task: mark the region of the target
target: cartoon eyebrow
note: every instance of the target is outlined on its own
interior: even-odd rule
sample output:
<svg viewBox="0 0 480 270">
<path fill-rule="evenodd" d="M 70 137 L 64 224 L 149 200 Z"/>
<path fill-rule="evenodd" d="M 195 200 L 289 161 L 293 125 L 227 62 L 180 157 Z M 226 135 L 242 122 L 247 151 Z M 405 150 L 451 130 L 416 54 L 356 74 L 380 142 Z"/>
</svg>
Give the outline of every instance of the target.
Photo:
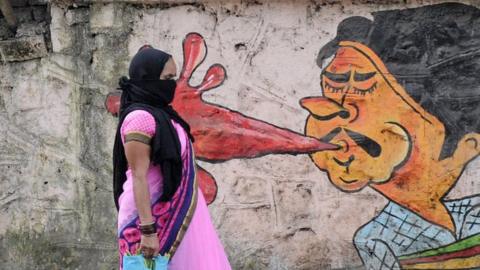
<svg viewBox="0 0 480 270">
<path fill-rule="evenodd" d="M 331 73 L 327 71 L 324 71 L 323 74 L 324 75 L 329 79 L 335 82 L 342 83 L 344 83 L 348 82 L 350 77 L 351 71 L 350 71 L 346 73 L 339 74 L 335 73 Z"/>
<path fill-rule="evenodd" d="M 373 77 L 376 73 L 377 72 L 363 73 L 359 73 L 355 72 L 354 75 L 354 81 L 365 81 Z"/>
</svg>

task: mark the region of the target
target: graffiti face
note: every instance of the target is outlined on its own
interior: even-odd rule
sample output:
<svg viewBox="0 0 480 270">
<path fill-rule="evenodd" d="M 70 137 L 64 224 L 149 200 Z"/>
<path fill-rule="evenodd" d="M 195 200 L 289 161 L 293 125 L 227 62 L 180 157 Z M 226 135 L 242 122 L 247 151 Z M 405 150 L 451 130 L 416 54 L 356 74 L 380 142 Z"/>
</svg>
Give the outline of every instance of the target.
<svg viewBox="0 0 480 270">
<path fill-rule="evenodd" d="M 300 104 L 310 112 L 306 125 L 306 134 L 341 146 L 340 150 L 311 154 L 313 162 L 321 169 L 327 172 L 332 183 L 343 191 L 357 191 L 368 185 L 386 197 L 390 201 L 374 218 L 356 231 L 353 242 L 366 269 L 471 269 L 480 267 L 480 195 L 476 194 L 450 200 L 446 196 L 457 181 L 466 165 L 480 155 L 480 126 L 478 120 L 479 107 L 478 54 L 463 57 L 469 52 L 478 50 L 478 44 L 473 45 L 472 40 L 478 40 L 477 34 L 473 34 L 471 21 L 480 17 L 480 10 L 469 6 L 449 3 L 406 10 L 394 10 L 375 13 L 373 21 L 357 16 L 346 19 L 339 24 L 336 37 L 319 50 L 317 61 L 322 67 L 323 61 L 335 53 L 333 59 L 321 73 L 322 97 L 305 97 Z"/>
<path fill-rule="evenodd" d="M 391 180 L 394 173 L 400 170 L 413 174 L 418 170 L 413 167 L 405 169 L 415 159 L 416 165 L 428 163 L 440 150 L 441 144 L 430 143 L 425 133 L 443 135 L 443 126 L 435 118 L 424 111 L 406 94 L 404 90 L 386 70 L 380 59 L 366 46 L 352 42 L 343 42 L 334 58 L 321 74 L 322 97 L 308 97 L 301 100 L 301 105 L 310 112 L 306 125 L 306 134 L 341 146 L 340 150 L 319 152 L 310 155 L 319 168 L 328 172 L 329 177 L 333 184 L 344 191 L 357 191 L 368 185 L 381 185 Z"/>
<path fill-rule="evenodd" d="M 467 54 L 473 51 L 478 52 L 477 34 L 473 34 L 471 21 L 480 18 L 480 10 L 465 5 L 449 3 L 406 10 L 394 10 L 375 13 L 373 21 L 357 16 L 346 19 L 339 24 L 336 37 L 320 49 L 316 63 L 323 67 L 323 61 L 335 53 L 334 58 L 321 73 L 322 96 L 302 98 L 301 105 L 310 112 L 305 129 L 306 134 L 341 146 L 341 149 L 311 154 L 313 162 L 322 170 L 327 172 L 330 180 L 336 187 L 347 192 L 357 191 L 368 185 L 386 197 L 390 201 L 372 220 L 358 229 L 353 242 L 366 269 L 471 269 L 480 267 L 480 195 L 476 194 L 450 200 L 446 196 L 457 181 L 466 165 L 480 155 L 480 124 L 478 120 L 479 106 L 478 54 Z"/>
</svg>

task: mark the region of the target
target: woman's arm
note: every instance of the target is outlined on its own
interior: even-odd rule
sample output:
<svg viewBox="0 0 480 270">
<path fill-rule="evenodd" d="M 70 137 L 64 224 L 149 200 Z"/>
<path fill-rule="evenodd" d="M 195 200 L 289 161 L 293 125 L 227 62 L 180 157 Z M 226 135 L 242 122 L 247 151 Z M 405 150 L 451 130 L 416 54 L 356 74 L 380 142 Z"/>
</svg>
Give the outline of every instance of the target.
<svg viewBox="0 0 480 270">
<path fill-rule="evenodd" d="M 135 203 L 137 208 L 141 224 L 147 224 L 153 222 L 153 219 L 150 202 L 150 194 L 147 179 L 147 174 L 150 162 L 150 145 L 136 141 L 130 141 L 125 144 L 125 154 L 132 173 L 132 180 Z"/>
<path fill-rule="evenodd" d="M 150 195 L 147 178 L 147 174 L 150 163 L 150 146 L 142 142 L 134 141 L 130 141 L 124 144 L 126 157 L 131 170 L 133 178 L 132 180 L 135 204 L 138 212 L 141 224 L 150 224 L 155 221 L 153 217 L 150 202 Z M 140 249 L 145 258 L 151 258 L 158 255 L 159 251 L 159 242 L 157 234 L 152 234 L 146 235 L 142 234 L 141 237 Z"/>
</svg>

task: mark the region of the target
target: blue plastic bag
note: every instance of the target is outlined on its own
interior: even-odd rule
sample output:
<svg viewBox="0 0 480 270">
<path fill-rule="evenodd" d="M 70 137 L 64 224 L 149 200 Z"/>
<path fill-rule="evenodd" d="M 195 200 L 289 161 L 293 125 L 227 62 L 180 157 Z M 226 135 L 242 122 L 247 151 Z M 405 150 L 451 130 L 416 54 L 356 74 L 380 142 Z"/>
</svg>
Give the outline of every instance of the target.
<svg viewBox="0 0 480 270">
<path fill-rule="evenodd" d="M 167 257 L 161 256 L 160 255 L 153 258 L 153 268 L 149 268 L 147 263 L 144 257 L 140 254 L 141 255 L 124 255 L 123 258 L 123 270 L 167 270 L 168 262 L 169 261 Z"/>
</svg>

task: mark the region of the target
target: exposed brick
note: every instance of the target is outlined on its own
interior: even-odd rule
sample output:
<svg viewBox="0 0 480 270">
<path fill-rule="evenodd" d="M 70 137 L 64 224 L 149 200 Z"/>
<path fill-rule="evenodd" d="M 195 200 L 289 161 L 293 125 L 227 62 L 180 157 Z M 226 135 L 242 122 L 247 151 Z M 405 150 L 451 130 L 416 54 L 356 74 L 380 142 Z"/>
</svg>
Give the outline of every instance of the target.
<svg viewBox="0 0 480 270">
<path fill-rule="evenodd" d="M 67 24 L 70 25 L 71 25 L 88 22 L 89 18 L 89 9 L 85 8 L 78 8 L 76 9 L 71 9 L 67 11 L 65 15 Z"/>
<path fill-rule="evenodd" d="M 29 5 L 46 5 L 48 4 L 48 0 L 29 0 Z"/>
<path fill-rule="evenodd" d="M 31 22 L 27 23 L 24 23 L 20 25 L 17 29 L 16 36 L 17 38 L 22 37 L 31 36 L 42 35 L 48 32 L 48 26 L 46 22 Z"/>
<path fill-rule="evenodd" d="M 269 198 L 267 191 L 270 189 L 267 185 L 267 182 L 260 178 L 253 177 L 249 177 L 239 176 L 235 181 L 232 187 L 231 197 L 229 196 L 228 200 L 232 200 L 235 203 L 265 203 Z"/>
<path fill-rule="evenodd" d="M 0 40 L 4 40 L 9 38 L 13 38 L 15 35 L 9 28 L 4 18 L 1 18 L 0 21 Z"/>
<path fill-rule="evenodd" d="M 14 8 L 13 11 L 18 24 L 25 22 L 29 22 L 33 20 L 32 11 L 29 7 L 24 7 L 20 8 Z"/>
<path fill-rule="evenodd" d="M 43 21 L 45 21 L 47 17 L 47 12 L 46 7 L 42 7 L 41 6 L 37 7 L 32 7 L 33 19 L 38 22 Z"/>
<path fill-rule="evenodd" d="M 12 7 L 23 7 L 28 5 L 28 1 L 30 0 L 10 0 L 10 3 Z"/>
<path fill-rule="evenodd" d="M 2 61 L 12 62 L 29 60 L 46 56 L 47 52 L 43 36 L 36 36 L 32 37 L 28 37 L 10 40 L 0 41 L 0 50 L 2 57 Z"/>
<path fill-rule="evenodd" d="M 4 94 L 0 92 L 0 112 L 6 111 L 5 110 L 6 108 L 4 98 L 2 94 Z"/>
<path fill-rule="evenodd" d="M 57 6 L 52 5 L 50 12 L 51 18 L 52 16 L 50 27 L 50 32 L 53 52 L 59 52 L 63 53 L 73 46 L 73 34 L 71 30 L 68 26 L 66 22 L 65 13 L 63 9 Z"/>
<path fill-rule="evenodd" d="M 109 32 L 113 28 L 117 28 L 121 27 L 121 22 L 120 18 L 122 17 L 121 10 L 117 5 L 111 3 L 109 4 L 95 4 L 91 5 L 90 10 L 90 21 L 91 31 L 94 33 L 102 33 Z"/>
<path fill-rule="evenodd" d="M 314 214 L 311 208 L 303 207 L 306 205 L 313 205 L 313 198 L 312 194 L 313 184 L 309 182 L 298 183 L 288 182 L 282 182 L 275 186 L 275 194 L 274 194 L 277 207 L 280 213 L 279 218 L 281 225 L 286 227 L 286 229 L 290 229 L 297 227 L 310 226 L 310 222 Z"/>
</svg>

